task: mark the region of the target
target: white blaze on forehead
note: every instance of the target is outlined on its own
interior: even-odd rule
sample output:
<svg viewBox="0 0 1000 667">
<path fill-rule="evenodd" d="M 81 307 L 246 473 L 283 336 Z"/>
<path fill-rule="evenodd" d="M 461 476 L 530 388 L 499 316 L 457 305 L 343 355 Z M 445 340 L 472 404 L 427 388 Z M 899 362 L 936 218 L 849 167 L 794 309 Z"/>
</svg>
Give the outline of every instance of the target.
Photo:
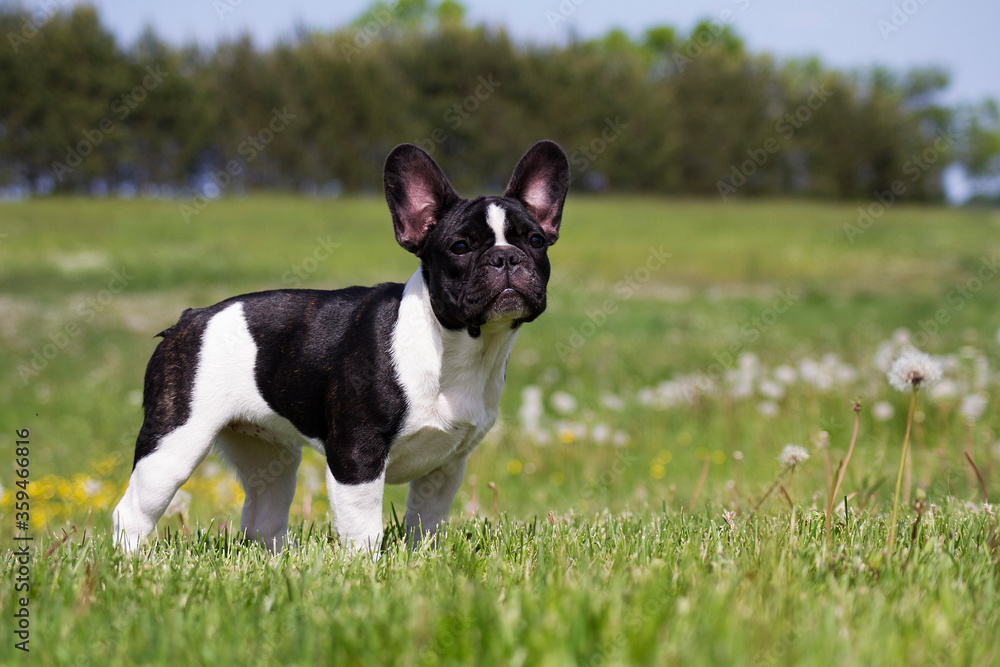
<svg viewBox="0 0 1000 667">
<path fill-rule="evenodd" d="M 502 207 L 495 203 L 490 203 L 487 209 L 487 221 L 489 225 L 495 233 L 496 241 L 495 246 L 499 246 L 510 245 L 507 241 L 504 234 L 504 229 L 506 220 L 505 211 Z"/>
</svg>

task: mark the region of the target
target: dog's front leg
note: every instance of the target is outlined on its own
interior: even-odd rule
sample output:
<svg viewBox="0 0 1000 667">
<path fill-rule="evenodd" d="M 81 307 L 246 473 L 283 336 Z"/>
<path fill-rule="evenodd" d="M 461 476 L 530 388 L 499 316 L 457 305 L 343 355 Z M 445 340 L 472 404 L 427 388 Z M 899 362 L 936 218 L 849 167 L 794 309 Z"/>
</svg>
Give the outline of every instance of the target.
<svg viewBox="0 0 1000 667">
<path fill-rule="evenodd" d="M 435 535 L 438 526 L 446 520 L 454 497 L 463 479 L 466 467 L 466 459 L 462 457 L 451 460 L 434 470 L 410 482 L 405 519 L 406 531 L 413 536 L 414 544 L 424 537 Z"/>
<path fill-rule="evenodd" d="M 373 481 L 351 484 L 338 482 L 331 471 L 328 464 L 326 470 L 328 498 L 334 521 L 334 525 L 342 543 L 349 549 L 356 552 L 367 551 L 376 556 L 381 544 L 383 533 L 382 511 L 385 477 L 385 470 Z"/>
</svg>

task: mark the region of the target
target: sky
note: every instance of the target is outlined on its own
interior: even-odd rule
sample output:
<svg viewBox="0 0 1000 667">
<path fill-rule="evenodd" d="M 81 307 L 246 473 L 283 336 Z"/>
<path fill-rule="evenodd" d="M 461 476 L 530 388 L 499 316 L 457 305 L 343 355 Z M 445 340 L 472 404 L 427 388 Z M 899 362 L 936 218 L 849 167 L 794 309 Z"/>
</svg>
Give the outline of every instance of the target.
<svg viewBox="0 0 1000 667">
<path fill-rule="evenodd" d="M 989 96 L 1000 101 L 1000 1 L 991 0 L 699 0 L 648 2 L 636 0 L 463 0 L 469 22 L 504 26 L 515 39 L 526 42 L 563 42 L 572 35 L 594 38 L 617 26 L 637 37 L 649 26 L 668 24 L 685 33 L 700 19 L 707 18 L 730 24 L 754 52 L 768 52 L 780 57 L 817 55 L 825 65 L 840 68 L 863 67 L 878 63 L 900 71 L 914 66 L 939 65 L 949 71 L 953 80 L 942 101 L 949 104 L 979 101 Z M 222 38 L 249 33 L 258 46 L 267 46 L 294 34 L 297 25 L 320 30 L 335 29 L 362 15 L 371 3 L 365 0 L 89 0 L 99 8 L 103 23 L 128 45 L 149 25 L 165 40 L 177 44 L 196 41 L 207 46 Z M 56 3 L 69 7 L 77 0 L 26 0 L 24 6 L 35 8 Z"/>
</svg>

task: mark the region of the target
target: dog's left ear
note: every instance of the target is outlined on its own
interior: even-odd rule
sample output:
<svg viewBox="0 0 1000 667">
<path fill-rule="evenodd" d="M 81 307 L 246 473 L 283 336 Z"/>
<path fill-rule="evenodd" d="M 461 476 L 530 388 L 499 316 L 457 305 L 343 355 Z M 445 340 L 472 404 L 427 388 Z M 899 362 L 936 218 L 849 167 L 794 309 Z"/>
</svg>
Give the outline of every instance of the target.
<svg viewBox="0 0 1000 667">
<path fill-rule="evenodd" d="M 569 185 L 569 164 L 565 153 L 556 142 L 545 140 L 537 143 L 529 149 L 521 159 L 515 169 L 504 195 L 519 200 L 525 205 L 546 233 L 550 245 L 558 239 L 563 206 Z"/>
<path fill-rule="evenodd" d="M 384 192 L 392 217 L 397 241 L 406 250 L 418 254 L 427 235 L 450 205 L 460 199 L 439 167 L 425 151 L 412 144 L 400 144 L 387 157 L 384 169 Z"/>
</svg>

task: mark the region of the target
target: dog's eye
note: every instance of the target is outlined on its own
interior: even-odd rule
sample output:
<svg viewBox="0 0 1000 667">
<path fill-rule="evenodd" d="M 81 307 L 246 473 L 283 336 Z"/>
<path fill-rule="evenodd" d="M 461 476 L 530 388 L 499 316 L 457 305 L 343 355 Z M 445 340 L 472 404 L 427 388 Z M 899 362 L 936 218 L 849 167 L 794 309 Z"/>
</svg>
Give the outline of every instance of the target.
<svg viewBox="0 0 1000 667">
<path fill-rule="evenodd" d="M 534 248 L 540 248 L 545 245 L 545 241 L 544 237 L 538 234 L 535 234 L 530 237 L 529 241 L 529 245 Z"/>
<path fill-rule="evenodd" d="M 466 254 L 470 249 L 469 245 L 463 241 L 458 241 L 452 245 L 450 249 L 453 254 L 460 255 Z"/>
</svg>

